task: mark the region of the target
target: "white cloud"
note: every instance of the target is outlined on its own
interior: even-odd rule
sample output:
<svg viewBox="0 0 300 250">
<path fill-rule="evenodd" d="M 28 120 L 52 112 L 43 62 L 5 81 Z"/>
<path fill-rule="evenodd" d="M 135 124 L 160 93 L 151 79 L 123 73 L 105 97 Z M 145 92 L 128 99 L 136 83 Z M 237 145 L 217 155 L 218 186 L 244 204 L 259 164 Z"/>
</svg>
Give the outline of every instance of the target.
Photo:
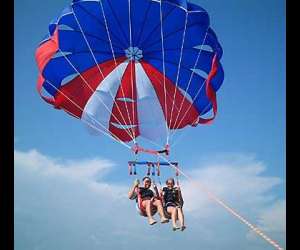
<svg viewBox="0 0 300 250">
<path fill-rule="evenodd" d="M 15 150 L 14 155 L 14 159 L 16 164 L 21 166 L 30 168 L 30 169 L 39 171 L 44 174 L 55 175 L 64 175 L 75 178 L 84 179 L 89 179 L 94 178 L 97 174 L 106 172 L 114 166 L 114 163 L 110 161 L 95 158 L 95 159 L 74 160 L 70 160 L 64 161 L 45 156 L 34 149 L 27 152 L 23 152 Z"/>
<path fill-rule="evenodd" d="M 271 206 L 262 211 L 262 212 L 259 217 L 259 224 L 258 224 L 262 229 L 263 230 L 271 232 L 284 232 L 286 228 L 286 219 L 285 221 L 286 215 L 286 201 L 284 200 L 278 200 Z"/>
<path fill-rule="evenodd" d="M 225 157 L 218 155 L 213 161 L 203 160 L 203 164 L 199 164 L 195 169 L 188 174 L 193 177 L 193 182 L 189 181 L 182 181 L 182 187 L 186 201 L 185 208 L 185 212 L 190 212 L 192 217 L 200 221 L 204 224 L 211 225 L 207 222 L 217 225 L 227 223 L 229 217 L 236 222 L 241 223 L 234 216 L 230 214 L 203 191 L 202 187 L 206 188 L 232 208 L 238 213 L 253 224 L 258 226 L 265 233 L 285 246 L 285 201 L 280 198 L 273 192 L 274 188 L 278 187 L 283 184 L 283 180 L 278 177 L 270 176 L 266 174 L 267 168 L 263 163 L 256 160 L 253 156 L 241 155 L 225 155 Z M 269 245 L 259 237 L 245 225 L 243 225 L 246 239 L 251 241 L 255 250 L 254 244 L 263 244 Z M 207 228 L 203 227 L 201 232 L 209 237 L 215 228 L 211 227 Z"/>
<path fill-rule="evenodd" d="M 201 165 L 195 166 L 193 171 L 190 171 L 189 175 L 193 177 L 194 183 L 184 181 L 185 188 L 189 190 L 189 193 L 194 191 L 195 194 L 197 183 L 199 183 L 198 189 L 202 185 L 206 187 L 211 191 L 221 197 L 232 200 L 234 202 L 244 203 L 244 204 L 261 201 L 265 202 L 271 199 L 272 201 L 272 196 L 268 197 L 267 193 L 283 182 L 279 177 L 266 176 L 262 175 L 266 172 L 266 167 L 262 162 L 258 162 L 251 158 L 243 157 L 245 161 L 234 161 L 228 162 L 219 158 L 219 163 L 212 163 L 206 162 Z M 196 201 L 194 205 L 192 200 L 191 203 L 191 207 L 199 205 Z M 238 157 L 242 159 L 242 156 Z M 243 198 L 247 196 L 247 199 Z"/>
<path fill-rule="evenodd" d="M 124 187 L 116 185 L 111 185 L 107 183 L 97 181 L 105 175 L 109 173 L 115 165 L 112 161 L 104 159 L 96 158 L 92 159 L 70 160 L 66 160 L 56 159 L 43 155 L 34 149 L 27 152 L 23 152 L 15 150 L 14 155 L 15 164 L 16 166 L 25 168 L 31 171 L 36 171 L 40 175 L 56 177 L 63 177 L 70 180 L 74 180 L 91 188 L 91 190 L 112 196 L 113 198 L 118 197 L 124 193 Z"/>
<path fill-rule="evenodd" d="M 284 245 L 281 247 L 285 247 L 286 237 L 286 201 L 284 200 L 277 200 L 277 201 L 268 207 L 267 207 L 261 211 L 260 212 L 258 216 L 258 221 L 257 226 L 264 232 L 268 235 L 272 234 L 273 238 L 277 243 L 282 241 Z M 247 239 L 249 239 L 253 241 L 257 241 L 257 237 L 253 231 L 249 231 L 247 234 Z"/>
<path fill-rule="evenodd" d="M 252 157 L 240 155 L 214 158 L 214 162 L 203 161 L 189 173 L 195 182 L 181 181 L 185 202 L 184 208 L 188 226 L 188 230 L 182 234 L 178 233 L 175 238 L 168 225 L 158 225 L 151 227 L 147 225 L 145 218 L 138 216 L 134 207 L 134 202 L 130 202 L 126 196 L 129 187 L 123 184 L 104 181 L 103 177 L 111 172 L 115 165 L 112 161 L 98 158 L 81 160 L 69 160 L 55 159 L 44 155 L 35 150 L 31 150 L 27 152 L 15 151 L 15 206 L 16 250 L 20 249 L 25 250 L 43 245 L 45 249 L 90 249 L 139 249 L 141 244 L 146 244 L 145 250 L 154 248 L 158 243 L 162 248 L 168 248 L 170 241 L 174 242 L 171 249 L 176 250 L 186 246 L 190 249 L 234 249 L 235 244 L 246 250 L 260 250 L 267 249 L 268 243 L 257 240 L 257 236 L 249 237 L 249 230 L 214 202 L 208 199 L 206 194 L 199 189 L 199 182 L 204 184 L 207 188 L 240 212 L 253 223 L 258 225 L 272 236 L 280 239 L 284 245 L 285 239 L 285 209 L 284 202 L 277 197 L 272 190 L 283 182 L 279 178 L 266 175 L 266 166 Z M 57 237 L 55 232 L 60 232 L 61 236 Z M 47 221 L 47 223 L 40 224 L 40 221 Z M 237 233 L 228 234 L 230 230 Z M 26 243 L 31 247 L 25 248 Z"/>
</svg>

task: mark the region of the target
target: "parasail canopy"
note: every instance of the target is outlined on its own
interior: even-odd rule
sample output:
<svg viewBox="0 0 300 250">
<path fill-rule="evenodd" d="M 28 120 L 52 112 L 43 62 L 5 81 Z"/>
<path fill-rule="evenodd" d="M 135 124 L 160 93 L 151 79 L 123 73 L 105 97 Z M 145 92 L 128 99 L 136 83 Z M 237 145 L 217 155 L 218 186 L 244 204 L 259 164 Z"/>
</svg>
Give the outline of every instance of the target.
<svg viewBox="0 0 300 250">
<path fill-rule="evenodd" d="M 224 74 L 220 60 L 222 56 L 222 49 L 214 32 L 211 28 L 208 13 L 201 7 L 183 0 L 73 0 L 49 26 L 49 33 L 36 50 L 36 59 L 39 69 L 38 90 L 44 100 L 51 104 L 57 109 L 61 109 L 87 123 L 92 130 L 109 134 L 119 141 L 126 142 L 135 141 L 140 136 L 153 141 L 162 138 L 169 140 L 171 132 L 190 126 L 209 123 L 214 119 L 217 112 L 216 92 L 223 82 Z M 203 118 L 210 110 L 212 114 L 210 118 Z"/>
</svg>

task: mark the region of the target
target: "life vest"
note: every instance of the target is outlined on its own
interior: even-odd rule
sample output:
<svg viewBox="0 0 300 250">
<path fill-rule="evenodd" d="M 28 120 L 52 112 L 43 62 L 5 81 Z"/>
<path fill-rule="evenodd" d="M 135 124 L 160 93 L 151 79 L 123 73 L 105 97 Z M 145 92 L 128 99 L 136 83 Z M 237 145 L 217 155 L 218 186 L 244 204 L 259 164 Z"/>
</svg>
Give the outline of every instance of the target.
<svg viewBox="0 0 300 250">
<path fill-rule="evenodd" d="M 137 205 L 141 213 L 141 215 L 147 217 L 146 210 L 142 203 L 143 199 L 146 199 L 144 198 L 148 197 L 152 199 L 154 196 L 154 194 L 152 190 L 150 189 L 146 189 L 142 187 L 137 187 L 135 190 L 135 191 L 137 195 Z M 157 208 L 154 206 L 152 206 L 151 214 L 153 215 L 157 212 Z M 158 196 L 157 198 L 159 198 Z"/>
</svg>

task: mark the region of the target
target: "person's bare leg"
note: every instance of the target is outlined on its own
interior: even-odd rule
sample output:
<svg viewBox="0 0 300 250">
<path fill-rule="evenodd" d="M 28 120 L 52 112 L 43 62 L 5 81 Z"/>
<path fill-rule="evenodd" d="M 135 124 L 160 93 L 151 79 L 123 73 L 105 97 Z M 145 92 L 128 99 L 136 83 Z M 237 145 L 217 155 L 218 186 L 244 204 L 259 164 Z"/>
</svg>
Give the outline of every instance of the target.
<svg viewBox="0 0 300 250">
<path fill-rule="evenodd" d="M 156 200 L 153 202 L 153 206 L 154 205 L 156 206 L 159 213 L 161 219 L 161 223 L 167 223 L 169 220 L 166 218 L 164 213 L 162 204 L 160 200 Z"/>
<path fill-rule="evenodd" d="M 156 223 L 156 222 L 153 218 L 151 214 L 151 204 L 150 200 L 144 200 L 142 203 L 146 210 L 146 216 L 147 214 L 149 224 L 152 225 Z"/>
<path fill-rule="evenodd" d="M 184 223 L 185 223 L 184 220 L 184 216 L 182 208 L 177 208 L 178 213 L 178 217 L 180 224 L 182 232 L 186 227 Z"/>
<path fill-rule="evenodd" d="M 177 228 L 176 222 L 178 217 L 177 213 L 177 209 L 174 207 L 169 206 L 168 208 L 167 206 L 167 211 L 170 215 L 171 214 L 172 223 L 173 227 L 173 230 L 176 230 Z"/>
</svg>

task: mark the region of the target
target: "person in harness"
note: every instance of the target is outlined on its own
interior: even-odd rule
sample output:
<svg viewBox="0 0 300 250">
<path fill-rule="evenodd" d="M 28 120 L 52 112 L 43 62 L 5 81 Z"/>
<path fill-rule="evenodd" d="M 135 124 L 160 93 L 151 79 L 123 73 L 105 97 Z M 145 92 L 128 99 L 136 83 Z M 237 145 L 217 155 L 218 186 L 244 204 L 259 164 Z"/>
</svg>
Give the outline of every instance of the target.
<svg viewBox="0 0 300 250">
<path fill-rule="evenodd" d="M 143 178 L 143 187 L 139 187 L 139 181 L 135 180 L 134 184 L 130 190 L 128 194 L 128 198 L 132 200 L 135 199 L 137 203 L 137 208 L 139 212 L 142 216 L 148 217 L 148 221 L 150 225 L 153 225 L 158 222 L 153 218 L 153 215 L 158 211 L 159 214 L 161 219 L 161 223 L 165 223 L 169 222 L 169 220 L 165 215 L 161 200 L 158 193 L 158 191 L 156 195 L 150 188 L 152 183 L 150 178 L 146 176 L 146 177 Z"/>
<path fill-rule="evenodd" d="M 184 223 L 184 216 L 182 207 L 184 202 L 182 196 L 181 190 L 179 186 L 175 187 L 174 188 L 175 182 L 173 178 L 169 178 L 166 182 L 167 186 L 162 188 L 161 193 L 162 198 L 163 196 L 163 203 L 164 209 L 166 214 L 172 221 L 173 230 L 181 229 L 182 232 L 186 227 Z M 176 223 L 179 219 L 180 227 L 179 226 L 178 228 Z"/>
</svg>

